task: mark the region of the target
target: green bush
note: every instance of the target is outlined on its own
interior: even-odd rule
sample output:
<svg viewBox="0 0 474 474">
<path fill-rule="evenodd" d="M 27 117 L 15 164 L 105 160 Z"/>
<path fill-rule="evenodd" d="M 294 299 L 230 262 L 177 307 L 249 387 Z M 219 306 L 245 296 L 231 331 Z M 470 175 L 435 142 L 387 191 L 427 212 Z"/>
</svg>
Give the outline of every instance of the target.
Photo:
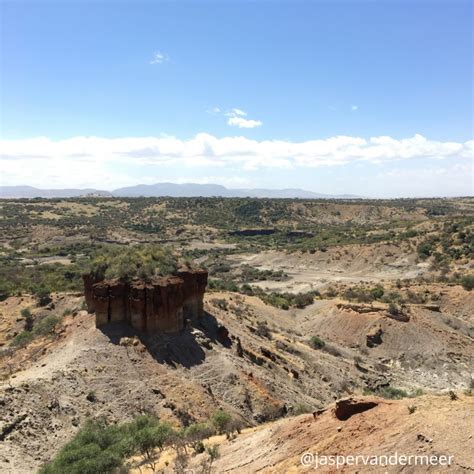
<svg viewBox="0 0 474 474">
<path fill-rule="evenodd" d="M 20 313 L 22 318 L 24 318 L 25 322 L 24 330 L 27 331 L 31 331 L 33 328 L 34 319 L 29 308 L 23 308 Z"/>
<path fill-rule="evenodd" d="M 168 275 L 177 271 L 178 261 L 169 248 L 156 245 L 148 244 L 137 246 L 110 246 L 101 248 L 96 254 L 92 260 L 90 268 L 91 273 L 98 279 L 119 279 L 128 280 L 137 277 L 143 279 L 148 279 L 160 275 Z"/>
<path fill-rule="evenodd" d="M 202 441 L 207 438 L 211 436 L 216 432 L 213 426 L 207 423 L 194 423 L 185 428 L 183 433 L 184 437 L 188 443 L 190 443 L 196 453 L 202 453 L 205 449 L 204 445 Z"/>
<path fill-rule="evenodd" d="M 33 293 L 37 297 L 39 306 L 45 306 L 50 303 L 51 303 L 52 300 L 51 295 L 51 290 L 45 287 L 40 287 L 36 289 L 35 289 Z"/>
<path fill-rule="evenodd" d="M 219 434 L 225 433 L 227 429 L 230 425 L 232 420 L 232 418 L 230 414 L 220 409 L 212 415 L 211 420 L 212 423 L 216 429 Z"/>
<path fill-rule="evenodd" d="M 418 245 L 417 251 L 420 258 L 424 260 L 431 256 L 433 251 L 434 251 L 434 243 L 431 241 L 425 241 Z"/>
<path fill-rule="evenodd" d="M 317 336 L 312 336 L 309 341 L 309 345 L 314 349 L 321 349 L 325 346 L 325 342 Z"/>
<path fill-rule="evenodd" d="M 55 315 L 50 315 L 45 317 L 34 324 L 31 329 L 23 331 L 16 336 L 15 337 L 12 342 L 12 346 L 17 346 L 21 347 L 26 345 L 32 341 L 35 337 L 47 335 L 53 332 L 54 329 L 61 320 Z"/>
<path fill-rule="evenodd" d="M 31 331 L 27 331 L 25 330 L 15 336 L 11 344 L 13 346 L 21 347 L 26 345 L 31 342 L 34 338 L 34 336 L 32 332 Z"/>
<path fill-rule="evenodd" d="M 392 387 L 388 386 L 390 387 L 385 387 L 376 392 L 378 395 L 384 398 L 391 399 L 395 399 L 397 400 L 405 398 L 409 396 L 407 392 L 404 390 Z"/>
<path fill-rule="evenodd" d="M 462 277 L 461 278 L 461 284 L 465 290 L 472 291 L 470 290 L 474 289 L 474 274 L 469 274 L 471 275 L 465 275 Z"/>
<path fill-rule="evenodd" d="M 375 287 L 370 290 L 370 293 L 374 300 L 377 300 L 383 297 L 384 293 L 384 288 L 380 286 L 376 286 L 378 287 Z"/>
<path fill-rule="evenodd" d="M 64 446 L 53 461 L 40 469 L 39 474 L 87 474 L 110 473 L 122 466 L 125 459 L 133 453 L 133 445 L 131 439 L 122 427 L 115 425 L 108 426 L 103 421 L 89 422 L 77 434 L 74 439 Z"/>
<path fill-rule="evenodd" d="M 210 279 L 208 283 L 208 288 L 211 290 L 223 291 L 238 292 L 239 290 L 238 286 L 233 282 L 231 281 L 227 281 L 219 279 Z"/>
<path fill-rule="evenodd" d="M 60 318 L 55 315 L 49 315 L 38 322 L 34 326 L 32 331 L 34 335 L 46 335 L 51 333 L 59 322 L 60 322 Z"/>
<path fill-rule="evenodd" d="M 123 466 L 126 459 L 132 456 L 140 456 L 143 463 L 147 464 L 154 470 L 158 454 L 155 449 L 162 450 L 171 440 L 174 432 L 170 425 L 148 415 L 141 415 L 130 423 L 119 425 L 109 425 L 102 421 L 88 421 L 85 425 L 76 435 L 73 440 L 66 444 L 52 461 L 40 469 L 39 474 L 90 474 L 118 472 Z"/>
<path fill-rule="evenodd" d="M 134 453 L 142 456 L 143 462 L 147 464 L 154 473 L 156 462 L 158 457 L 157 448 L 161 451 L 169 442 L 174 432 L 171 426 L 167 423 L 159 422 L 156 418 L 146 415 L 141 415 L 128 425 L 125 426 L 125 431 L 130 437 L 130 445 Z"/>
</svg>

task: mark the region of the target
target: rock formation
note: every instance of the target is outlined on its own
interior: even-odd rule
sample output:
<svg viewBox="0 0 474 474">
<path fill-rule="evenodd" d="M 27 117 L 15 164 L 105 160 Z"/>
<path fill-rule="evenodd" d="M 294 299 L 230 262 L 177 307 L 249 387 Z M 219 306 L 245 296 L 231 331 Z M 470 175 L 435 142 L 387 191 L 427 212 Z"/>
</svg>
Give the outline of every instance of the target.
<svg viewBox="0 0 474 474">
<path fill-rule="evenodd" d="M 89 313 L 95 313 L 96 326 L 100 327 L 112 322 L 126 322 L 136 329 L 143 332 L 177 332 L 183 328 L 185 319 L 200 319 L 203 314 L 203 297 L 207 283 L 208 273 L 204 270 L 179 270 L 176 275 L 165 277 L 158 277 L 149 281 L 137 280 L 128 281 L 114 280 L 95 281 L 92 275 L 88 274 L 83 275 L 85 299 Z"/>
</svg>

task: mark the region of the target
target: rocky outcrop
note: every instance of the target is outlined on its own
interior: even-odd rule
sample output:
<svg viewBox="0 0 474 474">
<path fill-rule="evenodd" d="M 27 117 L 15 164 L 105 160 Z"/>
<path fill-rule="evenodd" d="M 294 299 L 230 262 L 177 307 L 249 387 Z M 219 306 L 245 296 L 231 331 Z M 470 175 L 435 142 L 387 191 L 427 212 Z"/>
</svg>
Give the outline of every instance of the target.
<svg viewBox="0 0 474 474">
<path fill-rule="evenodd" d="M 95 311 L 94 304 L 93 292 L 92 285 L 97 282 L 95 280 L 92 274 L 84 274 L 83 276 L 84 290 L 84 295 L 86 304 L 89 312 L 93 313 Z"/>
<path fill-rule="evenodd" d="M 348 398 L 337 401 L 334 412 L 337 419 L 344 421 L 356 414 L 358 414 L 376 407 L 379 404 L 373 401 L 360 400 L 356 400 L 352 398 Z"/>
<path fill-rule="evenodd" d="M 177 276 L 183 280 L 184 284 L 184 293 L 183 316 L 186 318 L 198 318 L 202 317 L 204 309 L 203 308 L 203 300 L 204 294 L 207 284 L 208 276 L 208 272 L 204 270 L 181 270 L 177 272 Z"/>
<path fill-rule="evenodd" d="M 370 329 L 366 336 L 366 345 L 371 348 L 375 347 L 381 344 L 382 344 L 383 340 L 382 341 L 383 329 L 379 326 Z"/>
<path fill-rule="evenodd" d="M 136 329 L 143 332 L 177 332 L 183 328 L 185 319 L 200 319 L 203 315 L 203 299 L 208 277 L 207 270 L 181 270 L 175 275 L 167 277 L 157 277 L 150 281 L 134 280 L 127 282 L 119 280 L 111 280 L 95 281 L 90 274 L 83 275 L 85 298 L 89 313 L 95 313 L 96 326 L 100 327 L 112 322 L 126 322 Z"/>
</svg>

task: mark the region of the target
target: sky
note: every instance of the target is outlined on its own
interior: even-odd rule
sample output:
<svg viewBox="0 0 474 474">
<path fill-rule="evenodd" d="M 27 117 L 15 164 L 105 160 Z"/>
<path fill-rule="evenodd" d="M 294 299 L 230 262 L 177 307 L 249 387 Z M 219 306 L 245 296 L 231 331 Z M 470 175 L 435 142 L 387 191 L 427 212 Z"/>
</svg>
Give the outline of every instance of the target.
<svg viewBox="0 0 474 474">
<path fill-rule="evenodd" d="M 42 188 L 87 187 L 110 190 L 140 183 L 173 182 L 216 183 L 232 188 L 299 188 L 327 194 L 352 194 L 371 197 L 397 197 L 474 195 L 473 86 L 473 2 L 460 0 L 298 1 L 95 1 L 0 1 L 0 185 L 30 185 Z"/>
</svg>

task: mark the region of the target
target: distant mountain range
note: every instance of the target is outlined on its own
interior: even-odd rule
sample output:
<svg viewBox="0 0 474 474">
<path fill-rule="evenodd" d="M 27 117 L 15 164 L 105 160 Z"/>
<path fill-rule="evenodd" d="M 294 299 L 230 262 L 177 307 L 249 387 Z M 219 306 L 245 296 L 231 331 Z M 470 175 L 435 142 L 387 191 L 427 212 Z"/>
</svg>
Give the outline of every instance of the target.
<svg viewBox="0 0 474 474">
<path fill-rule="evenodd" d="M 161 197 L 165 196 L 172 197 L 244 197 L 267 198 L 291 198 L 314 199 L 344 199 L 359 198 L 356 196 L 347 194 L 341 195 L 331 195 L 290 188 L 286 189 L 230 189 L 220 185 L 187 183 L 182 184 L 168 183 L 159 183 L 151 185 L 141 184 L 134 186 L 120 188 L 110 192 L 90 188 L 84 189 L 40 189 L 29 186 L 0 186 L 0 198 L 59 198 L 92 196 L 111 197 Z"/>
</svg>

